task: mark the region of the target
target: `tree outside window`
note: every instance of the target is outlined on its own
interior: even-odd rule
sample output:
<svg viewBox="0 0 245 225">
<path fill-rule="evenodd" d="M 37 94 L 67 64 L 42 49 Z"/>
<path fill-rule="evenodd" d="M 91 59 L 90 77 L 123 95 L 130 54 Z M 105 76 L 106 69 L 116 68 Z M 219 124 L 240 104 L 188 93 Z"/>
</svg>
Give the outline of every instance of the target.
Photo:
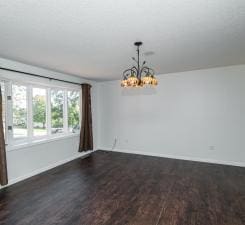
<svg viewBox="0 0 245 225">
<path fill-rule="evenodd" d="M 68 103 L 68 126 L 69 132 L 77 133 L 80 129 L 80 123 L 79 125 L 80 117 L 79 98 L 79 92 L 77 91 L 68 91 L 68 95 L 67 99 Z"/>
<path fill-rule="evenodd" d="M 52 134 L 61 133 L 63 132 L 64 124 L 63 112 L 64 104 L 64 91 L 60 90 L 51 90 L 51 132 Z"/>
<path fill-rule="evenodd" d="M 47 115 L 46 108 L 46 89 L 38 88 L 33 88 L 33 92 L 32 90 L 33 96 L 32 100 L 33 108 L 33 134 L 34 136 L 38 136 L 47 135 L 47 124 L 46 113 Z"/>
</svg>

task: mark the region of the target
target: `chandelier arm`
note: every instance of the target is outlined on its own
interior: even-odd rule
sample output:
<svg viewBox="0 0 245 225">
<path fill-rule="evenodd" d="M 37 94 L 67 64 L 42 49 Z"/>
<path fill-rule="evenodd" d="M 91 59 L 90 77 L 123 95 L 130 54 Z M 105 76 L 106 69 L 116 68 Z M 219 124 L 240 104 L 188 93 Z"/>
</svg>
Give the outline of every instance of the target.
<svg viewBox="0 0 245 225">
<path fill-rule="evenodd" d="M 155 74 L 155 72 L 152 68 L 149 68 L 149 71 L 153 72 L 152 73 L 153 76 Z"/>
<path fill-rule="evenodd" d="M 132 58 L 138 65 L 138 61 L 133 57 Z"/>
<path fill-rule="evenodd" d="M 142 73 L 144 70 L 148 70 L 148 67 L 144 66 L 145 67 L 142 67 L 140 72 Z"/>
<path fill-rule="evenodd" d="M 149 68 L 145 66 L 146 67 L 142 67 L 140 73 L 142 75 L 144 71 L 146 74 L 149 72 Z"/>
<path fill-rule="evenodd" d="M 130 69 L 134 72 L 135 72 L 135 73 L 138 79 L 138 73 L 139 73 L 138 69 L 134 66 Z"/>
<path fill-rule="evenodd" d="M 129 75 L 134 74 L 137 76 L 138 79 L 138 71 L 136 67 L 134 65 L 133 67 L 124 71 L 123 74 L 124 78 L 127 78 Z"/>
<path fill-rule="evenodd" d="M 131 67 L 130 69 L 127 69 L 123 71 L 123 74 L 129 71 L 131 71 Z"/>
<path fill-rule="evenodd" d="M 150 68 L 145 66 L 144 68 L 143 66 L 140 72 L 142 76 L 143 71 L 144 72 L 147 74 L 154 75 L 154 70 Z M 150 74 L 150 72 L 151 72 L 151 73 Z"/>
<path fill-rule="evenodd" d="M 145 62 L 144 60 L 141 66 L 142 67 L 144 67 L 145 63 L 146 65 L 146 60 Z"/>
<path fill-rule="evenodd" d="M 130 73 L 128 74 L 126 73 L 128 72 L 131 72 L 131 69 L 128 69 L 123 72 L 124 79 L 126 77 L 127 79 L 128 75 L 130 75 Z"/>
</svg>

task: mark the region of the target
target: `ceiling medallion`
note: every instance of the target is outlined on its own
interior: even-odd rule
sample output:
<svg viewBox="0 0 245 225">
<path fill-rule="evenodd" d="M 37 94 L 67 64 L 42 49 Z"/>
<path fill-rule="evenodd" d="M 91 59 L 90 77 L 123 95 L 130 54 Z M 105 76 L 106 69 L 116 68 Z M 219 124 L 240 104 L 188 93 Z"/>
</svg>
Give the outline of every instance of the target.
<svg viewBox="0 0 245 225">
<path fill-rule="evenodd" d="M 137 64 L 137 66 L 134 66 L 129 69 L 125 70 L 123 73 L 123 78 L 121 81 L 121 87 L 136 87 L 151 86 L 155 86 L 159 83 L 158 82 L 154 75 L 154 70 L 146 66 L 145 67 L 146 61 L 143 62 L 141 66 L 140 64 L 139 51 L 140 46 L 144 43 L 140 42 L 135 42 L 134 45 L 137 46 L 137 58 L 136 60 L 133 56 L 132 58 Z"/>
</svg>

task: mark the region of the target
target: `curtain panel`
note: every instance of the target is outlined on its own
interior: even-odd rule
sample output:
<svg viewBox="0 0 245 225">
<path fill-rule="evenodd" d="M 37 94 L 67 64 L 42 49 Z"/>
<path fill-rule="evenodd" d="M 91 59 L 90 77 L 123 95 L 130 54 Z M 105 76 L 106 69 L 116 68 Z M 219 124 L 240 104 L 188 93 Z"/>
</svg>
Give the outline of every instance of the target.
<svg viewBox="0 0 245 225">
<path fill-rule="evenodd" d="M 92 119 L 91 100 L 91 85 L 86 83 L 85 83 L 81 85 L 82 87 L 82 115 L 81 128 L 80 137 L 79 152 L 87 151 L 89 150 L 93 150 L 93 138 L 92 123 Z"/>
<path fill-rule="evenodd" d="M 3 108 L 2 95 L 1 86 L 0 88 L 0 183 L 2 186 L 8 184 L 7 168 L 6 155 L 5 143 L 4 136 L 3 120 L 2 118 L 3 112 Z"/>
</svg>

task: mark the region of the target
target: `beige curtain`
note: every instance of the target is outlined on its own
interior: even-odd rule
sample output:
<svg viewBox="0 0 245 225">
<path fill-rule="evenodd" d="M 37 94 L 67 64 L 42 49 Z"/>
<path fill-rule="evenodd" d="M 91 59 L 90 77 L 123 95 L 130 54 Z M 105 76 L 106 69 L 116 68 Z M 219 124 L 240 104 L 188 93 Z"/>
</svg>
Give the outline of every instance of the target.
<svg viewBox="0 0 245 225">
<path fill-rule="evenodd" d="M 87 151 L 89 150 L 93 150 L 93 140 L 92 123 L 92 119 L 91 100 L 91 85 L 89 84 L 84 83 L 83 85 L 82 83 L 82 117 L 81 128 L 80 139 L 79 152 Z"/>
<path fill-rule="evenodd" d="M 1 85 L 0 88 L 0 183 L 1 185 L 5 185 L 8 184 L 7 170 L 6 155 L 5 143 L 4 136 L 3 124 L 2 115 L 2 98 Z"/>
</svg>

